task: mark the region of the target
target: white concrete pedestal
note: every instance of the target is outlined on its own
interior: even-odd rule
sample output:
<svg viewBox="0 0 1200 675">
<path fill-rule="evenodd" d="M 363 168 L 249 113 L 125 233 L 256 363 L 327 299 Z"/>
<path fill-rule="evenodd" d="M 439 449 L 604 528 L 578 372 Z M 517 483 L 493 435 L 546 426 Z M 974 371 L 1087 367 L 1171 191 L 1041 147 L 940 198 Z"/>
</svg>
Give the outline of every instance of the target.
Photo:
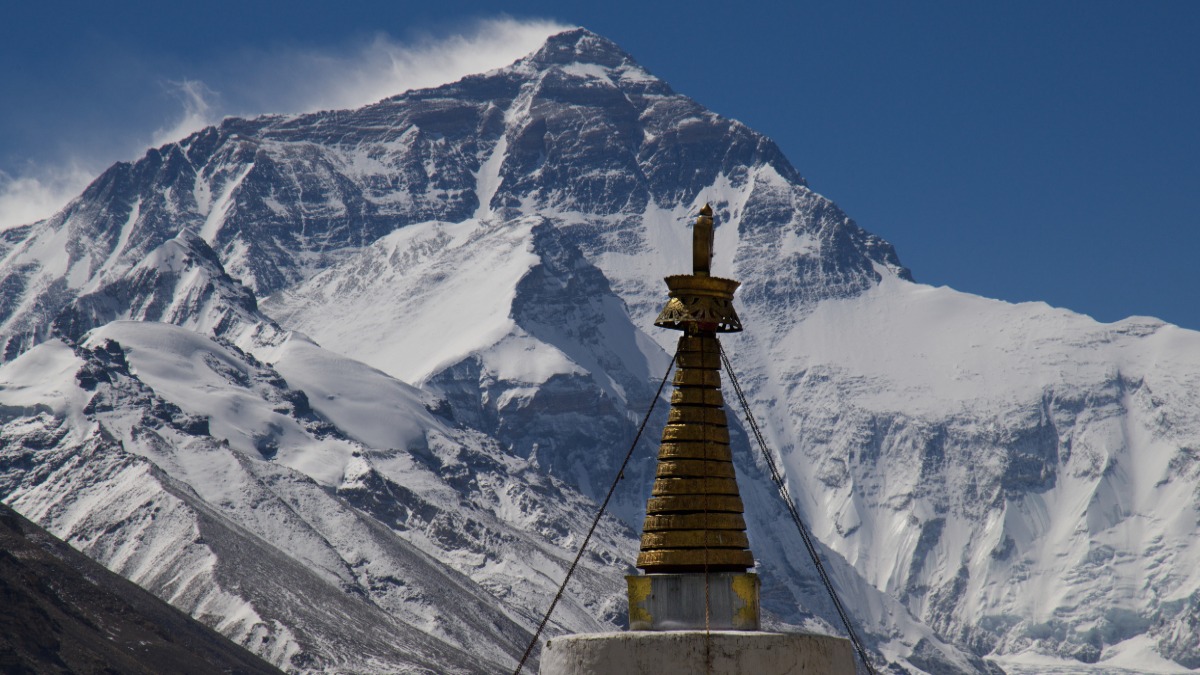
<svg viewBox="0 0 1200 675">
<path fill-rule="evenodd" d="M 579 634 L 553 638 L 546 643 L 541 656 L 540 675 L 722 675 L 855 675 L 855 666 L 852 648 L 848 640 L 825 635 L 742 631 L 714 631 L 706 635 L 705 631 L 631 631 L 618 633 Z"/>
</svg>

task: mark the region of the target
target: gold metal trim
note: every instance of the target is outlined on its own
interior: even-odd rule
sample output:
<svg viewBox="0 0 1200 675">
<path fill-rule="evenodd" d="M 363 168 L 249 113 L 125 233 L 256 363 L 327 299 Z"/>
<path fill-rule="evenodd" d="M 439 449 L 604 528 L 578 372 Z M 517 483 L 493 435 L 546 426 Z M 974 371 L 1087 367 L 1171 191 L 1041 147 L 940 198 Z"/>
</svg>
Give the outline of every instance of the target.
<svg viewBox="0 0 1200 675">
<path fill-rule="evenodd" d="M 714 253 L 714 224 L 711 207 L 707 204 L 701 210 L 695 222 L 693 229 L 693 275 L 699 277 L 706 277 L 710 275 L 712 258 Z"/>
<path fill-rule="evenodd" d="M 680 336 L 677 349 L 680 353 L 689 352 L 701 352 L 711 350 L 713 346 L 709 343 L 710 337 L 703 336 L 684 335 Z"/>
<path fill-rule="evenodd" d="M 740 496 L 718 495 L 701 496 L 693 495 L 674 495 L 670 496 L 653 496 L 648 499 L 647 513 L 654 515 L 667 515 L 680 512 L 691 513 L 744 513 L 744 507 Z"/>
<path fill-rule="evenodd" d="M 727 427 L 722 427 L 706 425 L 686 424 L 668 424 L 664 429 L 662 437 L 663 442 L 678 441 L 704 441 L 729 444 L 729 432 Z"/>
<path fill-rule="evenodd" d="M 664 278 L 667 284 L 671 297 L 677 297 L 676 293 L 682 293 L 727 299 L 732 299 L 734 293 L 741 283 L 731 279 L 709 276 L 701 277 L 694 275 L 670 275 Z"/>
<path fill-rule="evenodd" d="M 626 575 L 627 585 L 629 616 L 630 624 L 648 624 L 652 623 L 652 617 L 646 606 L 646 601 L 652 592 L 652 581 L 650 577 L 637 575 Z"/>
<path fill-rule="evenodd" d="M 673 383 L 676 386 L 687 386 L 706 387 L 719 389 L 721 385 L 720 374 L 718 370 L 690 370 L 688 371 L 678 370 L 674 376 Z"/>
<path fill-rule="evenodd" d="M 653 485 L 652 496 L 689 495 L 738 495 L 738 488 L 736 480 L 732 478 L 657 478 Z"/>
<path fill-rule="evenodd" d="M 656 478 L 726 478 L 731 479 L 735 478 L 735 472 L 732 463 L 717 461 L 691 460 L 660 460 L 657 465 Z"/>
<path fill-rule="evenodd" d="M 727 426 L 726 412 L 722 409 L 694 406 L 696 407 L 686 407 L 678 406 L 670 409 L 668 419 L 668 424 L 705 424 L 723 427 Z"/>
<path fill-rule="evenodd" d="M 681 370 L 676 374 L 691 374 L 686 369 L 700 369 L 716 371 L 721 367 L 720 354 L 715 352 L 695 351 L 697 352 L 684 352 L 679 354 L 677 358 L 678 365 Z"/>
<path fill-rule="evenodd" d="M 652 532 L 644 532 L 641 538 L 641 550 L 668 549 L 706 548 L 747 549 L 749 545 L 747 534 L 743 531 L 708 529 L 710 530 L 683 530 Z"/>
<path fill-rule="evenodd" d="M 729 299 L 680 292 L 678 297 L 672 297 L 657 317 L 655 326 L 680 330 L 687 330 L 690 325 L 708 324 L 714 332 L 739 332 L 743 330 L 742 325 Z"/>
<path fill-rule="evenodd" d="M 706 557 L 704 549 L 668 549 L 643 551 L 638 556 L 636 567 L 645 569 L 656 567 L 681 568 L 691 568 L 697 571 L 702 571 L 706 565 L 710 567 L 724 566 L 748 569 L 754 566 L 753 554 L 748 550 L 720 549 L 709 549 Z"/>
<path fill-rule="evenodd" d="M 712 442 L 663 442 L 660 447 L 659 454 L 659 460 L 686 459 L 695 459 L 715 461 L 732 462 L 731 447 L 727 444 Z"/>
<path fill-rule="evenodd" d="M 696 388 L 676 388 L 672 394 L 671 405 L 703 405 L 717 407 L 724 407 L 724 402 L 720 389 Z"/>
<path fill-rule="evenodd" d="M 702 529 L 706 527 L 715 530 L 744 530 L 746 526 L 744 518 L 740 513 L 690 513 L 686 514 L 656 515 L 646 515 L 643 526 L 643 532 L 656 531 L 683 530 Z"/>
<path fill-rule="evenodd" d="M 759 596 L 760 582 L 757 575 L 744 574 L 734 577 L 731 582 L 733 592 L 742 600 L 743 604 L 734 620 L 734 625 L 744 627 L 750 630 L 757 630 L 759 623 Z"/>
<path fill-rule="evenodd" d="M 743 511 L 729 445 L 729 431 L 721 388 L 721 355 L 717 333 L 739 331 L 743 328 L 731 301 L 740 282 L 710 276 L 713 236 L 712 210 L 706 206 L 697 220 L 693 233 L 693 274 L 666 276 L 670 297 L 655 325 L 683 331 L 677 347 L 675 383 L 668 423 L 662 431 L 658 465 L 643 530 L 638 566 L 649 572 L 689 572 L 715 568 L 721 571 L 745 570 L 754 564 L 752 555 L 748 549 Z"/>
</svg>

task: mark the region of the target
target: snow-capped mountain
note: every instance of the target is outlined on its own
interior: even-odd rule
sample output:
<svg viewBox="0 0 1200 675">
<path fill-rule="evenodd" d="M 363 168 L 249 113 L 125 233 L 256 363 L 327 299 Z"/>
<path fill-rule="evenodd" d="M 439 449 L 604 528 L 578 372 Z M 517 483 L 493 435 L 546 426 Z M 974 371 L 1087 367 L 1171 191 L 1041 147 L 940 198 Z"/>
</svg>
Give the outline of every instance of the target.
<svg viewBox="0 0 1200 675">
<path fill-rule="evenodd" d="M 651 328 L 665 295 L 661 276 L 690 269 L 690 219 L 705 201 L 716 209 L 716 273 L 743 281 L 736 300 L 748 332 L 724 340 L 803 513 L 820 539 L 838 584 L 877 655 L 910 672 L 985 672 L 1000 663 L 1073 663 L 1164 672 L 1200 667 L 1198 541 L 1200 335 L 1143 318 L 1108 325 L 1036 303 L 1012 305 L 916 284 L 890 247 L 813 191 L 769 139 L 674 92 L 609 41 L 580 28 L 551 37 L 541 49 L 511 66 L 354 110 L 230 120 L 111 168 L 54 218 L 4 233 L 0 248 L 0 498 L 85 552 L 291 671 L 404 668 L 417 672 L 491 672 L 511 667 L 554 590 L 670 359 L 675 334 Z M 833 629 L 833 615 L 746 438 L 735 428 L 735 454 L 767 610 L 780 622 Z M 560 631 L 618 626 L 641 506 L 649 488 L 654 438 L 648 438 L 555 622 Z"/>
</svg>

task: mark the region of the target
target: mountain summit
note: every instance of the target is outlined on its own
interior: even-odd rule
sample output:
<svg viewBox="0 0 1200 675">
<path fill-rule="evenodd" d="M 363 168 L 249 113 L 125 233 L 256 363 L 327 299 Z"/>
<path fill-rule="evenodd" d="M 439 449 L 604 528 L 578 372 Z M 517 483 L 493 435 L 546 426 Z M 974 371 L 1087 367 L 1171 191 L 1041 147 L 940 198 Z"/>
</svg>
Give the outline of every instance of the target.
<svg viewBox="0 0 1200 675">
<path fill-rule="evenodd" d="M 641 236 L 637 223 L 705 198 L 719 202 L 726 222 L 765 223 L 800 207 L 820 229 L 811 232 L 831 254 L 797 259 L 800 276 L 820 276 L 823 284 L 802 284 L 810 292 L 824 286 L 831 293 L 865 288 L 876 277 L 875 264 L 905 275 L 889 245 L 854 226 L 834 205 L 806 190 L 802 179 L 770 140 L 673 92 L 608 41 L 580 28 L 551 37 L 541 50 L 507 67 L 434 89 L 412 91 L 358 110 L 227 120 L 177 143 L 154 149 L 135 164 L 115 164 L 60 213 L 40 224 L 0 262 L 7 298 L 0 308 L 0 334 L 7 360 L 48 336 L 50 323 L 81 291 L 112 282 L 183 229 L 195 234 L 220 255 L 226 270 L 262 297 L 294 284 L 401 226 L 433 220 L 456 222 L 472 217 L 511 217 L 524 212 L 578 214 L 569 224 L 586 253 L 628 245 Z M 729 201 L 731 190 L 757 198 L 746 205 Z M 764 185 L 758 191 L 743 189 L 756 181 Z M 774 179 L 777 195 L 764 188 Z"/>
<path fill-rule="evenodd" d="M 1144 318 L 1107 324 L 1038 303 L 1013 305 L 914 283 L 892 248 L 811 189 L 771 140 L 673 91 L 607 39 L 579 28 L 553 36 L 536 52 L 506 67 L 352 110 L 230 120 L 111 168 L 54 217 L 8 233 L 0 246 L 0 498 L 53 533 L 286 670 L 493 672 L 514 664 L 565 568 L 669 362 L 670 337 L 650 327 L 661 303 L 661 276 L 690 269 L 688 221 L 709 201 L 716 220 L 714 272 L 744 280 L 735 301 L 752 331 L 725 344 L 795 495 L 875 656 L 910 672 L 975 672 L 1053 662 L 1159 670 L 1200 665 L 1196 497 L 1200 484 L 1200 335 Z M 833 615 L 799 544 L 777 532 L 786 515 L 733 419 L 733 451 L 758 571 L 777 592 L 762 601 L 773 622 L 830 628 Z M 621 576 L 637 554 L 633 531 L 652 479 L 652 444 L 645 441 L 558 615 L 557 630 L 611 629 L 624 613 Z"/>
<path fill-rule="evenodd" d="M 557 65 L 564 66 L 578 63 L 595 65 L 610 69 L 618 69 L 625 66 L 638 68 L 632 57 L 621 49 L 617 44 L 584 28 L 575 28 L 550 36 L 542 47 L 521 61 L 542 69 Z"/>
</svg>

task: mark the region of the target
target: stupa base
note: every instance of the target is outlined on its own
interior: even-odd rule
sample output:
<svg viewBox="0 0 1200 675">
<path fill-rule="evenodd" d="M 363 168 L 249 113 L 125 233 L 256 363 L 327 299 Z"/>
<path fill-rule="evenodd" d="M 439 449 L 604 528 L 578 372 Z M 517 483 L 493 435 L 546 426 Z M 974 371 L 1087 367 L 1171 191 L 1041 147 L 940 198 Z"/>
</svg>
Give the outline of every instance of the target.
<svg viewBox="0 0 1200 675">
<path fill-rule="evenodd" d="M 630 631 L 736 630 L 756 631 L 760 628 L 759 607 L 759 579 L 755 573 L 734 572 L 708 574 L 652 574 L 627 576 L 629 617 Z"/>
<path fill-rule="evenodd" d="M 855 675 L 855 664 L 851 642 L 832 636 L 798 633 L 773 633 L 750 631 L 634 631 L 618 633 L 579 634 L 560 637 L 547 641 L 541 655 L 540 675 L 694 675 L 698 673 L 725 675 L 756 673 L 775 675 Z"/>
</svg>

